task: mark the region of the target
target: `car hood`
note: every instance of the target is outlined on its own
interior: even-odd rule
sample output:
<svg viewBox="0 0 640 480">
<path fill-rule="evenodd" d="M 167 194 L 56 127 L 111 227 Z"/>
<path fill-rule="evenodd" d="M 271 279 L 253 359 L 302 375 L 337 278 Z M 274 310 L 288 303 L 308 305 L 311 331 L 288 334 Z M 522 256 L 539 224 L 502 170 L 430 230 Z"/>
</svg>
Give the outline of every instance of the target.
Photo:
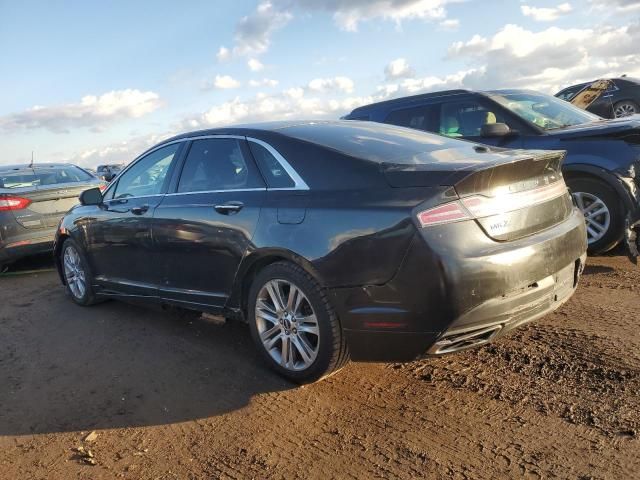
<svg viewBox="0 0 640 480">
<path fill-rule="evenodd" d="M 548 131 L 547 134 L 552 136 L 569 139 L 591 137 L 613 137 L 617 138 L 624 137 L 631 134 L 640 136 L 640 115 L 635 115 L 611 120 L 604 119 L 588 123 L 576 125 Z M 632 143 L 640 143 L 640 139 L 639 141 Z"/>
</svg>

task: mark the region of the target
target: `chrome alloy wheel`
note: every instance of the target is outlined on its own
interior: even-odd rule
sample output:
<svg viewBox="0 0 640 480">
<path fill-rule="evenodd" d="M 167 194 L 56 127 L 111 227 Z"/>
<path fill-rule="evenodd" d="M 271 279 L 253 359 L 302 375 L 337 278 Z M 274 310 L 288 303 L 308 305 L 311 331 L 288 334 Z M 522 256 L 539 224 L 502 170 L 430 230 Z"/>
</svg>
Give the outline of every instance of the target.
<svg viewBox="0 0 640 480">
<path fill-rule="evenodd" d="M 86 289 L 86 277 L 79 254 L 73 246 L 70 246 L 65 249 L 63 261 L 63 265 L 65 277 L 70 290 L 76 299 L 80 299 L 85 295 Z"/>
<path fill-rule="evenodd" d="M 267 282 L 258 293 L 255 310 L 256 325 L 262 344 L 271 357 L 284 368 L 295 371 L 303 370 L 312 365 L 318 354 L 320 343 L 320 332 L 317 318 L 309 301 L 302 291 L 295 285 L 288 281 L 276 279 Z"/>
<path fill-rule="evenodd" d="M 601 239 L 607 232 L 609 228 L 611 219 L 610 211 L 604 202 L 599 198 L 592 194 L 584 192 L 574 192 L 573 196 L 579 208 L 582 212 L 586 221 L 588 243 L 591 244 Z"/>
<path fill-rule="evenodd" d="M 619 104 L 615 107 L 614 114 L 615 118 L 619 118 L 629 116 L 638 113 L 635 106 L 631 103 L 624 102 Z"/>
</svg>

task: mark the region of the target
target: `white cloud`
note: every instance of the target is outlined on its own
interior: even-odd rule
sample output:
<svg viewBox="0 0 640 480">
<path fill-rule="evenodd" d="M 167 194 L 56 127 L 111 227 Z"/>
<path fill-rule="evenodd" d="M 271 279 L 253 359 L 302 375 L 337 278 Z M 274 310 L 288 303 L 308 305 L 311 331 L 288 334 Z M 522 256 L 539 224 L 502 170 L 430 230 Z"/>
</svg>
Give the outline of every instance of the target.
<svg viewBox="0 0 640 480">
<path fill-rule="evenodd" d="M 228 75 L 216 75 L 213 83 L 213 87 L 219 89 L 231 89 L 240 87 L 241 83 L 239 81 Z"/>
<path fill-rule="evenodd" d="M 278 81 L 274 79 L 264 78 L 260 80 L 250 80 L 249 82 L 249 86 L 252 87 L 276 87 L 279 83 Z"/>
<path fill-rule="evenodd" d="M 44 128 L 56 133 L 66 133 L 71 128 L 88 128 L 98 132 L 106 125 L 129 118 L 137 118 L 152 112 L 161 106 L 162 102 L 157 94 L 151 91 L 142 91 L 135 89 L 109 91 L 101 95 L 88 95 L 81 98 L 80 102 L 53 106 L 35 106 L 25 111 L 0 117 L 0 130 L 11 131 L 23 129 L 33 129 Z"/>
<path fill-rule="evenodd" d="M 357 31 L 360 23 L 376 19 L 390 20 L 399 24 L 404 20 L 418 19 L 429 20 L 443 20 L 446 16 L 445 5 L 453 0 L 328 0 L 321 2 L 314 0 L 289 0 L 295 5 L 304 10 L 321 10 L 333 13 L 334 22 L 342 29 L 348 31 Z"/>
<path fill-rule="evenodd" d="M 593 28 L 563 29 L 552 27 L 539 31 L 531 31 L 517 25 L 506 25 L 489 38 L 475 35 L 467 42 L 454 42 L 448 50 L 448 58 L 466 59 L 472 67 L 467 73 L 461 84 L 470 88 L 526 87 L 553 93 L 564 86 L 605 76 L 617 76 L 623 73 L 636 76 L 640 70 L 640 53 L 637 48 L 640 38 L 640 21 L 621 27 L 603 25 Z"/>
<path fill-rule="evenodd" d="M 461 0 L 326 0 L 321 2 L 317 0 L 263 0 L 258 6 L 255 11 L 241 19 L 236 26 L 234 54 L 241 55 L 258 55 L 268 50 L 274 33 L 288 24 L 294 17 L 293 11 L 305 13 L 317 11 L 332 14 L 335 23 L 341 30 L 356 31 L 362 22 L 379 19 L 392 21 L 399 25 L 402 21 L 415 19 L 444 21 L 443 28 L 455 28 L 457 21 L 446 22 L 446 5 Z"/>
<path fill-rule="evenodd" d="M 542 21 L 544 22 L 557 20 L 560 16 L 568 14 L 572 11 L 572 6 L 568 3 L 562 3 L 555 7 L 534 7 L 527 5 L 522 5 L 521 10 L 524 16 L 530 17 L 537 21 Z"/>
<path fill-rule="evenodd" d="M 216 55 L 216 57 L 219 62 L 223 62 L 229 60 L 231 56 L 231 53 L 229 49 L 223 46 L 221 46 L 218 51 Z"/>
<path fill-rule="evenodd" d="M 451 31 L 455 31 L 459 29 L 460 23 L 459 19 L 447 19 L 440 22 L 439 21 L 439 26 L 441 30 Z"/>
<path fill-rule="evenodd" d="M 277 30 L 283 27 L 293 18 L 292 14 L 285 9 L 277 8 L 269 1 L 263 1 L 258 6 L 256 10 L 251 14 L 242 18 L 236 26 L 235 39 L 236 45 L 233 52 L 240 55 L 247 55 L 251 54 L 256 55 L 263 53 L 269 48 L 271 37 Z"/>
<path fill-rule="evenodd" d="M 310 81 L 308 87 L 310 90 L 318 92 L 337 91 L 341 91 L 349 93 L 353 91 L 354 87 L 354 82 L 350 78 L 342 76 L 338 76 L 331 78 L 317 78 Z"/>
<path fill-rule="evenodd" d="M 399 58 L 390 62 L 385 68 L 385 77 L 389 80 L 406 77 L 412 77 L 415 73 L 408 63 L 405 58 Z"/>
<path fill-rule="evenodd" d="M 264 66 L 260 61 L 254 58 L 252 58 L 248 60 L 247 64 L 249 68 L 252 72 L 257 72 L 263 70 Z"/>
<path fill-rule="evenodd" d="M 624 13 L 640 9 L 640 1 L 636 0 L 590 0 L 593 5 L 598 9 L 607 11 L 608 12 L 613 11 L 621 13 Z"/>
</svg>

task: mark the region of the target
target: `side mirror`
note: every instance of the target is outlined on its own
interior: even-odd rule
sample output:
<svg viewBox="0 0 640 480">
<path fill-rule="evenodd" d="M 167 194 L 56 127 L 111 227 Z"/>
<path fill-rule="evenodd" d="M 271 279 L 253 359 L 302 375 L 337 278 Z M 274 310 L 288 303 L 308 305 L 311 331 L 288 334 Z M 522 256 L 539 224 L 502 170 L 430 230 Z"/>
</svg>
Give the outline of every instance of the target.
<svg viewBox="0 0 640 480">
<path fill-rule="evenodd" d="M 103 199 L 101 190 L 97 188 L 92 188 L 84 191 L 80 194 L 79 199 L 80 203 L 84 206 L 93 205 L 98 205 L 102 204 Z"/>
<path fill-rule="evenodd" d="M 482 137 L 504 137 L 510 135 L 514 133 L 505 123 L 493 123 L 491 124 L 486 124 L 482 125 L 480 135 Z"/>
</svg>

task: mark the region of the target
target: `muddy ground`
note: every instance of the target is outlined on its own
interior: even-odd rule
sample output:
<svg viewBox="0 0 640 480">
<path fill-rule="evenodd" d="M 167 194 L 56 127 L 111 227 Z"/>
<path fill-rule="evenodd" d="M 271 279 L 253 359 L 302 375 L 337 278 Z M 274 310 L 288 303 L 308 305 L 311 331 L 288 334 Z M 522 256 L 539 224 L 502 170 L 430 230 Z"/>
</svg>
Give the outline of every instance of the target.
<svg viewBox="0 0 640 480">
<path fill-rule="evenodd" d="M 133 479 L 260 478 L 570 478 L 640 479 L 640 270 L 621 256 L 591 258 L 577 294 L 561 310 L 488 346 L 464 354 L 403 364 L 352 364 L 333 377 L 311 386 L 297 387 L 277 377 L 262 365 L 243 325 L 216 323 L 111 301 L 88 309 L 70 303 L 47 264 L 18 266 L 0 278 L 0 479 L 129 478 Z M 93 430 L 98 436 L 91 442 L 82 439 Z"/>
</svg>

